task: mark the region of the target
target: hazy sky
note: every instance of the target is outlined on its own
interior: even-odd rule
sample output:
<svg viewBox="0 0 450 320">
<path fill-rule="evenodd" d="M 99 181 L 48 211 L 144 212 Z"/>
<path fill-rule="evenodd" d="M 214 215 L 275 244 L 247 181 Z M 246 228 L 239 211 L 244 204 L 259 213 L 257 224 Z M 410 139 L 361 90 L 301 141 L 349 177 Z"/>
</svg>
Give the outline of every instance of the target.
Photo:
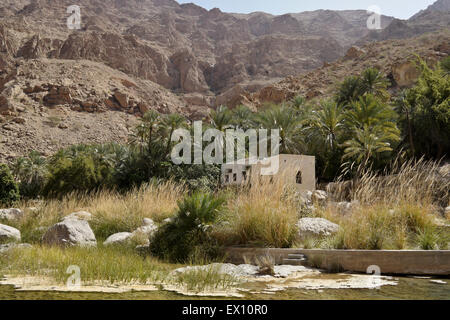
<svg viewBox="0 0 450 320">
<path fill-rule="evenodd" d="M 426 8 L 436 0 L 311 0 L 219 0 L 176 0 L 180 3 L 188 3 L 192 2 L 207 9 L 211 9 L 217 7 L 226 12 L 243 13 L 248 13 L 256 11 L 262 11 L 274 14 L 281 14 L 315 10 L 320 9 L 342 10 L 353 9 L 366 9 L 372 5 L 376 5 L 381 8 L 382 14 L 397 17 L 395 18 L 407 19 L 422 9 Z"/>
</svg>

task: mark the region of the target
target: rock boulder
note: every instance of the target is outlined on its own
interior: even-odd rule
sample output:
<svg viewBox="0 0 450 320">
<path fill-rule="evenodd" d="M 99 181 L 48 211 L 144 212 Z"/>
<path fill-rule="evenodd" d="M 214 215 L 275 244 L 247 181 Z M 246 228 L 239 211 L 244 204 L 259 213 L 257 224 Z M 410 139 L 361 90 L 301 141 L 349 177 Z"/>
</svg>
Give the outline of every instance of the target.
<svg viewBox="0 0 450 320">
<path fill-rule="evenodd" d="M 19 230 L 17 229 L 6 225 L 0 224 L 0 243 L 3 242 L 9 242 L 20 241 L 21 239 L 21 234 Z"/>
<path fill-rule="evenodd" d="M 50 245 L 67 246 L 96 246 L 97 242 L 94 234 L 87 221 L 83 220 L 75 219 L 66 219 L 61 222 L 54 225 L 47 230 L 43 237 L 43 243 Z"/>
<path fill-rule="evenodd" d="M 0 209 L 0 220 L 4 220 L 9 221 L 16 220 L 21 218 L 24 216 L 24 212 L 22 210 L 15 208 L 11 208 L 9 209 Z"/>
<path fill-rule="evenodd" d="M 109 236 L 103 244 L 106 246 L 111 245 L 124 244 L 128 242 L 131 238 L 132 237 L 132 233 L 128 232 L 121 232 L 119 233 L 114 234 L 110 236 Z"/>
<path fill-rule="evenodd" d="M 323 205 L 325 204 L 328 198 L 328 195 L 326 191 L 321 190 L 317 190 L 313 192 L 311 198 L 312 202 L 315 203 Z"/>
<path fill-rule="evenodd" d="M 71 219 L 80 220 L 90 221 L 92 218 L 92 214 L 88 212 L 84 211 L 80 211 L 78 212 L 74 212 L 63 218 L 63 220 Z"/>
<path fill-rule="evenodd" d="M 322 218 L 303 218 L 298 221 L 297 225 L 299 230 L 299 238 L 318 237 L 329 236 L 337 233 L 339 229 L 338 225 L 327 220 Z"/>
</svg>

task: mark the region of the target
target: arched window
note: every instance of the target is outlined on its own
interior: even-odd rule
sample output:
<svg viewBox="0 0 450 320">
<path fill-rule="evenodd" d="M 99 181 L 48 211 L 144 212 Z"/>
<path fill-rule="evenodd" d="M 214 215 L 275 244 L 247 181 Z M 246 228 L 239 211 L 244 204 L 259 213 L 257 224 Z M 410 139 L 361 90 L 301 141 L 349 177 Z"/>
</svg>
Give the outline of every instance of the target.
<svg viewBox="0 0 450 320">
<path fill-rule="evenodd" d="M 298 184 L 302 184 L 302 172 L 300 171 L 299 170 L 296 176 L 296 183 Z"/>
</svg>

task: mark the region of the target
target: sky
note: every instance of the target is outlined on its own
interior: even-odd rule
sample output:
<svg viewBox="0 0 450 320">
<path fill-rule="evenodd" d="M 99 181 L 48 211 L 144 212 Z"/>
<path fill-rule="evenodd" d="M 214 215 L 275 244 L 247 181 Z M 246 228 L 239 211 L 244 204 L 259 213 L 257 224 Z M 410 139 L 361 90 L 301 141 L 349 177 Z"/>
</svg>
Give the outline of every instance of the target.
<svg viewBox="0 0 450 320">
<path fill-rule="evenodd" d="M 407 19 L 421 10 L 426 8 L 437 0 L 312 0 L 220 0 L 178 0 L 179 3 L 188 3 L 192 2 L 209 10 L 216 7 L 225 12 L 242 13 L 248 13 L 257 11 L 261 11 L 278 15 L 288 13 L 293 13 L 305 11 L 311 11 L 319 9 L 341 10 L 356 9 L 361 9 L 365 10 L 374 4 L 379 7 L 383 15 L 393 16 L 402 19 Z"/>
</svg>

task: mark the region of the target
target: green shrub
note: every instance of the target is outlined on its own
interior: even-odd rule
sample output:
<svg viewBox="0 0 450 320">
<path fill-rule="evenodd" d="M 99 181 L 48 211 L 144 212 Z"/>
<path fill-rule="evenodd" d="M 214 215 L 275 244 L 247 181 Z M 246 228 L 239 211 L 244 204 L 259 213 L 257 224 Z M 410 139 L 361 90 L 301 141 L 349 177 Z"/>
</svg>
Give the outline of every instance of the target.
<svg viewBox="0 0 450 320">
<path fill-rule="evenodd" d="M 445 73 L 449 75 L 450 73 L 450 56 L 448 56 L 441 61 L 441 66 Z"/>
<path fill-rule="evenodd" d="M 220 166 L 216 165 L 182 165 L 180 166 L 171 164 L 168 172 L 170 177 L 173 177 L 174 180 L 184 183 L 189 189 L 195 192 L 212 192 L 216 191 L 219 185 L 220 181 L 221 174 L 221 170 Z"/>
<path fill-rule="evenodd" d="M 74 191 L 83 191 L 93 189 L 99 185 L 99 177 L 92 159 L 87 156 L 80 156 L 74 159 L 61 159 L 56 162 L 54 166 L 50 168 L 50 177 L 44 191 L 46 194 L 57 193 L 65 194 Z"/>
<path fill-rule="evenodd" d="M 19 188 L 13 177 L 13 176 L 8 166 L 4 164 L 0 164 L 0 204 L 9 205 L 16 201 L 20 200 Z"/>
<path fill-rule="evenodd" d="M 187 197 L 177 205 L 179 206 L 177 215 L 174 220 L 162 226 L 151 240 L 150 251 L 155 256 L 175 262 L 184 262 L 189 260 L 193 253 L 197 252 L 199 245 L 206 256 L 214 256 L 218 254 L 219 250 L 217 244 L 210 236 L 212 225 L 215 221 L 225 201 L 220 197 L 216 198 L 210 194 L 196 193 Z"/>
<path fill-rule="evenodd" d="M 421 250 L 434 250 L 438 249 L 439 235 L 435 227 L 428 227 L 421 230 L 420 229 L 417 235 L 417 242 Z"/>
<path fill-rule="evenodd" d="M 46 195 L 63 195 L 72 192 L 86 192 L 96 190 L 102 187 L 113 186 L 114 168 L 114 154 L 110 155 L 107 146 L 90 146 L 81 145 L 61 150 L 50 159 L 48 167 L 48 180 L 42 192 Z"/>
<path fill-rule="evenodd" d="M 440 159 L 444 156 L 449 156 L 448 151 L 450 148 L 450 76 L 441 68 L 431 69 L 423 60 L 419 59 L 418 65 L 421 73 L 416 85 L 412 88 L 406 91 L 405 98 L 403 102 L 405 110 L 408 110 L 408 116 L 403 119 L 403 127 L 408 128 L 408 132 L 410 148 L 418 155 L 424 155 L 428 158 Z"/>
</svg>

